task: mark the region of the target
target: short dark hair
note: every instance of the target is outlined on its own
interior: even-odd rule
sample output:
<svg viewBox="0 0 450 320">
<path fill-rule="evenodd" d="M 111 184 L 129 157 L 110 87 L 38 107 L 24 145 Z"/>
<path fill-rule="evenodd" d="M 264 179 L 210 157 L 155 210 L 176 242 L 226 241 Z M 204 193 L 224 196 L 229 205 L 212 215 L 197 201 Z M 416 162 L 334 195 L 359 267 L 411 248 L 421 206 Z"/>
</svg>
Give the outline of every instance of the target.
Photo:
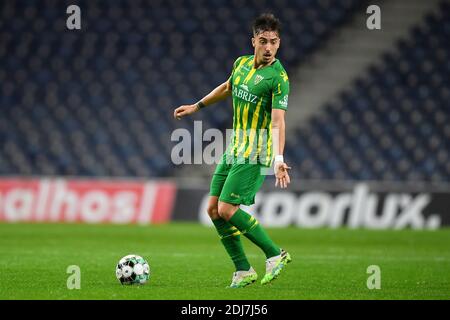
<svg viewBox="0 0 450 320">
<path fill-rule="evenodd" d="M 280 20 L 275 17 L 274 14 L 270 13 L 263 13 L 255 19 L 252 25 L 252 30 L 254 35 L 256 35 L 260 33 L 261 32 L 268 31 L 272 31 L 277 32 L 278 36 L 280 36 L 281 30 L 281 24 Z"/>
</svg>

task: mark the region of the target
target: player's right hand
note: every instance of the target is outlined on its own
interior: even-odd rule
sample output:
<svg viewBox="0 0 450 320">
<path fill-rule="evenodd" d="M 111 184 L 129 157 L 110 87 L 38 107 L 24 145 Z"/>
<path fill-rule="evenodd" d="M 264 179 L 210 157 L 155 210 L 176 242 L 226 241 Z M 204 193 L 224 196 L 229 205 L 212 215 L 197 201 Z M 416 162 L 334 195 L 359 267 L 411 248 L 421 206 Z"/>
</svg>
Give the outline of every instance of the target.
<svg viewBox="0 0 450 320">
<path fill-rule="evenodd" d="M 179 107 L 174 110 L 174 118 L 178 120 L 179 120 L 183 117 L 194 113 L 197 111 L 197 105 L 195 104 L 191 105 L 183 105 Z"/>
</svg>

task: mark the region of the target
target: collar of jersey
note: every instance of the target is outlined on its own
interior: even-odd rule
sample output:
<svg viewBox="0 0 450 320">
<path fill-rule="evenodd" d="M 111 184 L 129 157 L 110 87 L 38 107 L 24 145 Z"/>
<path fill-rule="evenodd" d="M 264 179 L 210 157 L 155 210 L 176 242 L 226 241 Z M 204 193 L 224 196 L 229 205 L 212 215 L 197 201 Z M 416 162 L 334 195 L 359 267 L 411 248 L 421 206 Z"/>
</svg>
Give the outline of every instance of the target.
<svg viewBox="0 0 450 320">
<path fill-rule="evenodd" d="M 252 65 L 252 69 L 254 69 L 257 71 L 265 69 L 265 68 L 273 66 L 278 59 L 276 57 L 272 63 L 261 68 L 255 69 L 254 65 L 255 56 L 253 55 L 252 54 L 251 61 L 253 62 Z"/>
</svg>

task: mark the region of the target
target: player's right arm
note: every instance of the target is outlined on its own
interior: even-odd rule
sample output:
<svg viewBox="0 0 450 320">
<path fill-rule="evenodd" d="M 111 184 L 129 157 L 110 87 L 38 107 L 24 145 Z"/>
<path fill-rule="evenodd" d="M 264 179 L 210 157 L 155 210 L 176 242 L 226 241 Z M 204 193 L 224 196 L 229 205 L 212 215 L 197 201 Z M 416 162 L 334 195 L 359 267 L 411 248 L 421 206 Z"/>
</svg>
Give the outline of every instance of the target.
<svg viewBox="0 0 450 320">
<path fill-rule="evenodd" d="M 207 95 L 198 102 L 194 104 L 188 105 L 183 105 L 179 107 L 174 110 L 174 118 L 178 119 L 178 120 L 185 116 L 192 114 L 198 111 L 202 108 L 212 104 L 216 103 L 225 99 L 231 95 L 231 86 L 229 78 L 227 81 L 218 86 Z"/>
</svg>

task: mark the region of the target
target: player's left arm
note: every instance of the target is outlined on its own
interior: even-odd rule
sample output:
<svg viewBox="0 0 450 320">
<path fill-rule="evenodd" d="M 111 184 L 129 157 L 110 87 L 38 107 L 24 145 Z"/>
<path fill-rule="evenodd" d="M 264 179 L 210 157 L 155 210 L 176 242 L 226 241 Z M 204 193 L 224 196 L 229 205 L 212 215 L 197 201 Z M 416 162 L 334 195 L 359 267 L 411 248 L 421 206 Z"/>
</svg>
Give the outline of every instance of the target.
<svg viewBox="0 0 450 320">
<path fill-rule="evenodd" d="M 285 115 L 288 103 L 289 87 L 289 81 L 286 72 L 283 71 L 274 81 L 272 91 L 273 92 L 272 99 L 272 115 L 271 113 L 272 123 L 273 150 L 275 157 L 274 167 L 276 178 L 275 186 L 279 186 L 282 188 L 286 188 L 290 182 L 290 178 L 288 172 L 291 168 L 285 163 L 283 155 L 285 144 Z"/>
</svg>

